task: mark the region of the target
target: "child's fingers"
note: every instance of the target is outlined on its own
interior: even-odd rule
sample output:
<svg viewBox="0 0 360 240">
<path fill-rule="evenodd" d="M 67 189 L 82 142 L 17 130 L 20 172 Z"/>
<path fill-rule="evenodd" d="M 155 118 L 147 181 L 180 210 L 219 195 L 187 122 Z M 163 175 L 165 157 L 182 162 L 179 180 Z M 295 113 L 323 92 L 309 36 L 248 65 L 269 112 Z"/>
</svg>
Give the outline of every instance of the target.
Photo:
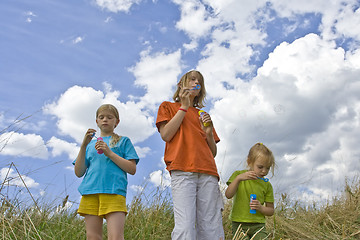
<svg viewBox="0 0 360 240">
<path fill-rule="evenodd" d="M 96 131 L 95 129 L 88 129 L 86 133 L 86 136 L 91 136 L 91 138 Z"/>
<path fill-rule="evenodd" d="M 248 171 L 247 173 L 247 177 L 252 180 L 255 179 L 257 179 L 257 176 L 255 172 L 253 171 Z"/>
<path fill-rule="evenodd" d="M 250 208 L 253 209 L 259 209 L 260 203 L 258 200 L 252 200 L 250 203 Z"/>
</svg>

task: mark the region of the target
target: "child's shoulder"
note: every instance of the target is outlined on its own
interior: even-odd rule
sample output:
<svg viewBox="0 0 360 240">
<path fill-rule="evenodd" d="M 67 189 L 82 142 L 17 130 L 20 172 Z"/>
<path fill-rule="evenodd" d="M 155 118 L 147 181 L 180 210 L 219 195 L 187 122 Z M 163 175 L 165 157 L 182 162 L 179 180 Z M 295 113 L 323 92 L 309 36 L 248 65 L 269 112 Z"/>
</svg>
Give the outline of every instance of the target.
<svg viewBox="0 0 360 240">
<path fill-rule="evenodd" d="M 235 171 L 234 171 L 227 182 L 227 184 L 229 184 L 239 175 L 243 173 L 249 171 L 247 170 L 237 170 Z"/>
<path fill-rule="evenodd" d="M 238 175 L 248 171 L 249 170 L 238 170 L 234 171 L 232 175 Z"/>
<path fill-rule="evenodd" d="M 123 144 L 125 142 L 130 141 L 131 142 L 130 138 L 126 136 L 121 135 L 120 137 L 119 135 L 118 145 Z"/>
<path fill-rule="evenodd" d="M 164 101 L 159 105 L 162 106 L 171 106 L 178 105 L 181 103 L 177 102 Z"/>
<path fill-rule="evenodd" d="M 181 105 L 179 102 L 175 102 L 165 101 L 161 103 L 159 107 L 159 111 L 162 112 L 165 110 L 166 111 L 177 111 L 178 109 Z"/>
</svg>

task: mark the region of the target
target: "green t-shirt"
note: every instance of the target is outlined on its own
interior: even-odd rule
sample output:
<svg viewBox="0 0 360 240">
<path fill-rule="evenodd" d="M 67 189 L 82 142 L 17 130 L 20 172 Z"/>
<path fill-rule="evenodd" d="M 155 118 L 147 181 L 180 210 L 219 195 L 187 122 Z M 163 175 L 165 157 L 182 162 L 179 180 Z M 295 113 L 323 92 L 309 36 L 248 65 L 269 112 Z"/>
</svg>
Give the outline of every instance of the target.
<svg viewBox="0 0 360 240">
<path fill-rule="evenodd" d="M 261 205 L 265 202 L 274 203 L 273 189 L 270 182 L 265 182 L 260 179 L 256 180 L 246 180 L 240 182 L 236 193 L 233 200 L 233 204 L 230 216 L 230 220 L 236 222 L 259 223 L 265 223 L 265 216 L 258 211 L 254 214 L 250 214 L 250 206 L 249 206 L 251 194 L 256 194 L 256 199 L 260 201 Z M 243 170 L 241 171 L 235 171 L 231 176 L 227 182 L 228 186 L 238 175 L 248 171 L 249 170 Z"/>
</svg>

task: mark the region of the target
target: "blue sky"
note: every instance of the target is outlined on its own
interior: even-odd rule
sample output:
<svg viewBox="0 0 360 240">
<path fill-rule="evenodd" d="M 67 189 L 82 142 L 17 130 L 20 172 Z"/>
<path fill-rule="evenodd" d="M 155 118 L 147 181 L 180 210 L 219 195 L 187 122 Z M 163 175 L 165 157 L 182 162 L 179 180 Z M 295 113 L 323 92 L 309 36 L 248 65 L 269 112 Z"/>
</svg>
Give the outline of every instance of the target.
<svg viewBox="0 0 360 240">
<path fill-rule="evenodd" d="M 102 103 L 113 103 L 119 110 L 122 119 L 116 133 L 130 137 L 141 157 L 135 177 L 129 176 L 128 202 L 145 186 L 148 192 L 161 183 L 166 187 L 170 180 L 163 163 L 164 144 L 155 127 L 157 108 L 162 101 L 171 99 L 177 80 L 190 69 L 198 69 L 205 77 L 207 100 L 205 110 L 211 114 L 220 139 L 216 161 L 223 185 L 234 169 L 242 169 L 249 149 L 255 142 L 262 142 L 272 149 L 276 158 L 277 167 L 271 180 L 278 195 L 285 192 L 295 199 L 322 201 L 332 197 L 342 190 L 346 178 L 351 181 L 359 178 L 360 102 L 359 96 L 360 50 L 360 18 L 359 1 L 256 1 L 217 1 L 175 0 L 171 1 L 129 0 L 36 1 L 4 0 L 0 3 L 0 180 L 10 184 L 10 193 L 27 196 L 14 167 L 8 168 L 14 163 L 34 198 L 60 203 L 67 194 L 71 203 L 78 203 L 80 198 L 77 188 L 81 180 L 75 177 L 71 163 L 75 158 L 86 128 L 95 126 L 95 111 Z"/>
</svg>

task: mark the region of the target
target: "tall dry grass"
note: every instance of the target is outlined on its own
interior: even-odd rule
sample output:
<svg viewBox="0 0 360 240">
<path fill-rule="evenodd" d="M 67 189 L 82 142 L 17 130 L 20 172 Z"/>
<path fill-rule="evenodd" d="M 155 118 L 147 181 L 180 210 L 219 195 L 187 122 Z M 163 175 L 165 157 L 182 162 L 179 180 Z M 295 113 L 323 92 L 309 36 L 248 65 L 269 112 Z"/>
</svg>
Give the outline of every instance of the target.
<svg viewBox="0 0 360 240">
<path fill-rule="evenodd" d="M 360 239 L 360 181 L 347 185 L 338 198 L 329 200 L 327 204 L 321 205 L 315 202 L 309 205 L 303 205 L 298 202 L 291 202 L 289 196 L 285 195 L 276 203 L 275 216 L 267 218 L 266 226 L 270 234 L 269 239 L 299 239 L 303 240 L 310 239 L 329 240 L 334 239 Z M 6 187 L 1 186 L 0 195 L 0 239 L 67 239 L 71 240 L 78 239 L 85 239 L 85 227 L 83 219 L 77 215 L 75 209 L 69 210 L 56 206 L 38 201 L 28 204 L 35 199 L 29 198 L 27 203 L 21 201 L 17 198 L 10 199 L 4 194 Z M 169 240 L 174 224 L 171 198 L 169 190 L 158 189 L 146 195 L 142 193 L 135 197 L 128 207 L 129 211 L 126 222 L 125 231 L 125 239 L 132 240 Z M 223 221 L 226 239 L 232 239 L 231 223 L 228 218 L 231 208 L 231 201 L 226 201 L 223 217 Z M 105 240 L 107 235 L 105 222 L 103 235 Z M 66 196 L 60 205 L 64 206 L 67 200 Z M 243 239 L 242 236 L 235 239 Z"/>
</svg>

